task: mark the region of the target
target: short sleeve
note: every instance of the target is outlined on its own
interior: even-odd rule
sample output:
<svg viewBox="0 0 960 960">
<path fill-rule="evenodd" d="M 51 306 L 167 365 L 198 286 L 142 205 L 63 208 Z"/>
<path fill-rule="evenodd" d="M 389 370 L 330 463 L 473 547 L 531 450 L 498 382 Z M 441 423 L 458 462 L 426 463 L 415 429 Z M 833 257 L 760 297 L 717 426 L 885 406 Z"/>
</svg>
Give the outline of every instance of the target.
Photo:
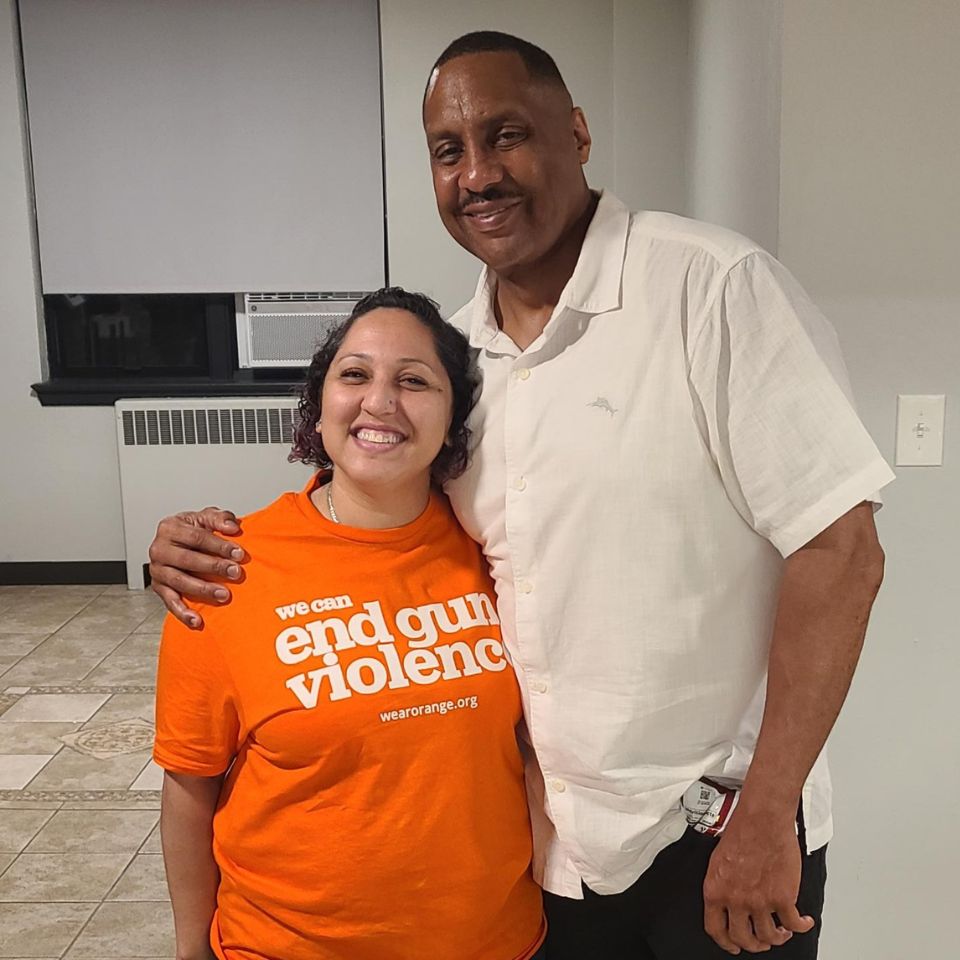
<svg viewBox="0 0 960 960">
<path fill-rule="evenodd" d="M 154 758 L 158 765 L 172 772 L 204 776 L 217 776 L 228 768 L 238 749 L 241 724 L 234 688 L 222 656 L 221 646 L 211 625 L 201 632 L 191 631 L 172 616 L 167 616 L 160 645 L 156 705 L 156 734 L 154 746 Z"/>
<path fill-rule="evenodd" d="M 730 499 L 751 526 L 786 556 L 798 549 L 858 503 L 879 499 L 876 493 L 894 477 L 856 413 L 836 333 L 782 264 L 759 250 L 743 258 L 725 274 L 706 310 L 690 346 L 690 377 L 707 429 L 707 439 Z"/>
</svg>

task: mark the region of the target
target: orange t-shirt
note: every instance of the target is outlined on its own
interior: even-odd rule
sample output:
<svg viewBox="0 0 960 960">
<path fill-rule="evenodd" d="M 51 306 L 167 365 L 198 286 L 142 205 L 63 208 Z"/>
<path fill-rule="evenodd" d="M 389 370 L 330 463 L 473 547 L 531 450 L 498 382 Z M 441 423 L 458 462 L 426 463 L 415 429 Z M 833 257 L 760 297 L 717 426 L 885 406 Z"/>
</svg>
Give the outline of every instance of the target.
<svg viewBox="0 0 960 960">
<path fill-rule="evenodd" d="M 160 650 L 155 759 L 166 770 L 203 777 L 227 773 L 214 819 L 214 854 L 222 876 L 210 941 L 220 958 L 282 958 L 286 960 L 518 960 L 533 955 L 544 936 L 540 893 L 530 874 L 531 837 L 515 728 L 522 714 L 515 676 L 504 655 L 488 574 L 479 550 L 457 524 L 444 498 L 434 493 L 423 515 L 400 529 L 368 530 L 333 524 L 308 499 L 316 477 L 303 492 L 287 494 L 243 521 L 242 544 L 250 555 L 245 581 L 227 607 L 203 607 L 206 629 L 198 635 L 168 617 Z"/>
</svg>

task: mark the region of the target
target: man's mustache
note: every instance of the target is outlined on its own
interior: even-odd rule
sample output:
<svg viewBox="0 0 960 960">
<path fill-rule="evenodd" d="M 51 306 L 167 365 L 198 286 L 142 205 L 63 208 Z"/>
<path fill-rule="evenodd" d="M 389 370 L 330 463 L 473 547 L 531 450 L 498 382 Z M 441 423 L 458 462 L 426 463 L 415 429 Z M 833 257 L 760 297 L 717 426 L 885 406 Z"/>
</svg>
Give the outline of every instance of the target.
<svg viewBox="0 0 960 960">
<path fill-rule="evenodd" d="M 519 192 L 511 191 L 507 191 L 495 188 L 490 188 L 481 192 L 476 192 L 468 191 L 465 199 L 461 201 L 459 208 L 459 212 L 464 213 L 469 213 L 472 206 L 480 203 L 501 200 L 519 199 L 523 196 Z"/>
</svg>

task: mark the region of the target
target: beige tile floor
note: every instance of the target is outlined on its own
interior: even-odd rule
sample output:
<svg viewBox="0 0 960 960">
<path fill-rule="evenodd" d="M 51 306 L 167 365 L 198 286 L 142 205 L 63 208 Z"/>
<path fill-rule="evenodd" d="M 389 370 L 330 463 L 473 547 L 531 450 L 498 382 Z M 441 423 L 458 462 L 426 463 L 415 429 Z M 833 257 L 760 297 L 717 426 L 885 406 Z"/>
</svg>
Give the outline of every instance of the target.
<svg viewBox="0 0 960 960">
<path fill-rule="evenodd" d="M 172 921 L 164 879 L 157 824 L 161 773 L 151 760 L 156 653 L 164 610 L 151 593 L 131 592 L 120 586 L 0 586 L 0 959 L 163 960 L 174 956 Z"/>
</svg>

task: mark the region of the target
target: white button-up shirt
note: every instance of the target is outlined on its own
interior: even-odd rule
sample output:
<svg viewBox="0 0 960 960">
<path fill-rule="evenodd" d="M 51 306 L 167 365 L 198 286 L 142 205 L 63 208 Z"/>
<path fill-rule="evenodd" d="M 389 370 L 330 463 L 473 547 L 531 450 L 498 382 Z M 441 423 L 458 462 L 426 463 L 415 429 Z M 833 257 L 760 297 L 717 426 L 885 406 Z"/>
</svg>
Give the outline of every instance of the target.
<svg viewBox="0 0 960 960">
<path fill-rule="evenodd" d="M 494 279 L 484 271 L 474 298 L 454 318 L 477 350 L 484 389 L 470 422 L 478 443 L 468 472 L 447 487 L 457 515 L 487 555 L 496 585 L 504 639 L 520 678 L 529 744 L 527 773 L 535 840 L 534 874 L 548 891 L 579 898 L 582 880 L 598 893 L 622 892 L 686 829 L 678 800 L 690 784 L 705 774 L 741 780 L 752 757 L 763 705 L 768 653 L 783 559 L 893 478 L 853 409 L 834 332 L 784 268 L 752 243 L 726 230 L 662 213 L 631 213 L 609 194 L 603 194 L 577 264 L 543 333 L 523 352 L 498 327 L 493 313 Z M 822 756 L 803 791 L 808 847 L 814 850 L 830 838 L 829 779 Z"/>
</svg>

